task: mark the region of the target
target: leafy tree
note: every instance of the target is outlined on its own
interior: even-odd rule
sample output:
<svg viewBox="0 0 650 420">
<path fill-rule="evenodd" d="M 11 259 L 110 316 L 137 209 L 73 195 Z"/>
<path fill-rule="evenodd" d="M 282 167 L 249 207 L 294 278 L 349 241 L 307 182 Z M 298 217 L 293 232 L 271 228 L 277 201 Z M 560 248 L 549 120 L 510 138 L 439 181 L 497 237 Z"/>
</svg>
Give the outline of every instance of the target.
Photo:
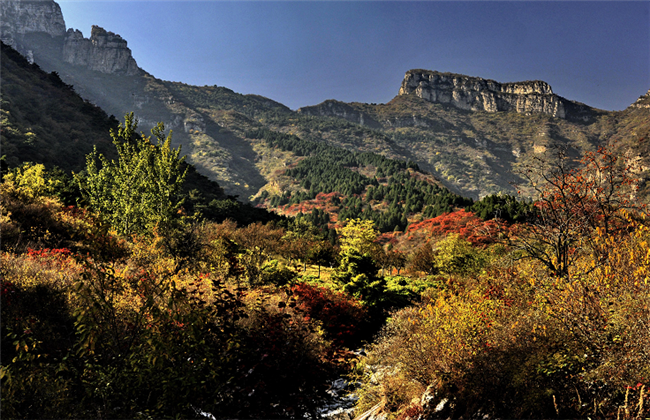
<svg viewBox="0 0 650 420">
<path fill-rule="evenodd" d="M 417 271 L 426 273 L 428 275 L 433 275 L 438 273 L 438 268 L 436 262 L 436 254 L 430 242 L 426 242 L 416 249 L 412 255 L 409 262 L 409 269 L 412 271 Z"/>
<path fill-rule="evenodd" d="M 307 253 L 307 257 L 310 262 L 318 265 L 318 276 L 320 279 L 321 271 L 321 266 L 323 265 L 332 263 L 335 259 L 336 251 L 334 247 L 330 242 L 325 240 L 314 242 Z"/>
<path fill-rule="evenodd" d="M 79 176 L 80 186 L 91 207 L 98 212 L 122 235 L 151 232 L 156 228 L 165 229 L 171 226 L 183 201 L 180 192 L 187 171 L 181 168 L 185 157 L 180 157 L 181 149 L 171 148 L 171 132 L 165 137 L 164 124 L 160 123 L 150 131 L 158 142 L 152 145 L 151 138 L 142 134 L 136 135 L 137 123 L 132 112 L 126 115 L 124 125 L 120 124 L 119 129 L 110 131 L 119 159 L 110 161 L 95 150 L 87 156 L 86 176 Z"/>
<path fill-rule="evenodd" d="M 384 290 L 385 285 L 385 281 L 377 276 L 378 267 L 369 254 L 360 254 L 358 250 L 354 249 L 350 249 L 342 253 L 340 263 L 335 272 L 333 277 L 344 285 L 344 290 L 348 293 L 363 300 L 370 306 L 381 300 L 381 296 Z"/>
<path fill-rule="evenodd" d="M 370 220 L 350 219 L 340 231 L 341 250 L 343 254 L 351 251 L 355 251 L 362 255 L 373 255 L 375 250 L 379 245 L 374 242 L 378 235 L 373 222 Z"/>
<path fill-rule="evenodd" d="M 13 189 L 16 194 L 27 200 L 32 200 L 38 197 L 49 196 L 54 195 L 56 189 L 60 183 L 52 179 L 48 179 L 44 165 L 38 164 L 25 163 L 20 167 L 14 169 L 4 176 L 4 181 L 13 186 Z"/>
<path fill-rule="evenodd" d="M 557 149 L 552 162 L 541 158 L 524 169 L 522 175 L 529 180 L 538 196 L 528 223 L 521 226 L 521 230 L 512 243 L 523 252 L 524 257 L 536 259 L 545 265 L 551 273 L 560 277 L 568 277 L 571 269 L 583 253 L 590 252 L 596 255 L 594 267 L 603 263 L 598 255 L 607 256 L 606 250 L 599 249 L 594 240 L 596 233 L 607 236 L 625 232 L 627 224 L 626 211 L 644 208 L 633 200 L 637 186 L 633 165 L 622 157 L 605 148 L 599 148 L 596 152 L 585 154 L 580 167 L 575 168 L 565 149 Z"/>
<path fill-rule="evenodd" d="M 436 259 L 435 263 L 438 271 L 445 274 L 465 274 L 473 272 L 485 265 L 486 261 L 485 257 L 477 249 L 472 246 L 470 242 L 462 238 L 457 234 L 450 234 L 444 239 L 436 244 Z"/>
</svg>

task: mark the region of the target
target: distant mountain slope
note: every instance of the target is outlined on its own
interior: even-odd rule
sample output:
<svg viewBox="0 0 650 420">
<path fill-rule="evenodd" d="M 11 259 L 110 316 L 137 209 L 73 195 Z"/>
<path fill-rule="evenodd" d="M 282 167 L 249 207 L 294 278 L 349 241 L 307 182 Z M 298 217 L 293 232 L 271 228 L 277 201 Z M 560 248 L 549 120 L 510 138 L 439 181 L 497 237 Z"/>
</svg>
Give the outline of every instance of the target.
<svg viewBox="0 0 650 420">
<path fill-rule="evenodd" d="M 648 199 L 650 194 L 650 89 L 646 94 L 639 97 L 637 101 L 624 110 L 612 115 L 614 130 L 609 138 L 609 142 L 619 148 L 620 152 L 631 158 L 637 159 L 641 166 L 643 171 L 640 175 L 643 181 L 641 185 L 639 196 Z"/>
<path fill-rule="evenodd" d="M 38 65 L 29 63 L 26 58 L 11 47 L 1 42 L 0 58 L 2 82 L 0 86 L 0 94 L 2 98 L 1 117 L 1 131 L 2 153 L 8 166 L 15 167 L 24 162 L 30 162 L 43 164 L 50 169 L 57 166 L 67 172 L 73 171 L 78 173 L 86 167 L 86 156 L 96 146 L 99 152 L 110 158 L 115 158 L 115 148 L 109 133 L 110 129 L 117 128 L 118 122 L 113 116 L 109 117 L 102 109 L 81 98 L 71 87 L 63 82 L 56 73 L 46 73 Z M 188 169 L 185 187 L 186 191 L 195 190 L 196 199 L 188 201 L 189 206 L 206 206 L 211 200 L 224 198 L 223 191 L 216 182 L 211 181 L 199 174 L 191 165 Z"/>
<path fill-rule="evenodd" d="M 204 175 L 219 182 L 227 193 L 238 195 L 243 199 L 258 198 L 264 193 L 285 194 L 283 177 L 288 165 L 295 164 L 297 157 L 293 152 L 270 147 L 260 139 L 246 136 L 253 130 L 264 129 L 358 152 L 373 152 L 392 159 L 411 160 L 456 193 L 475 198 L 498 192 L 514 193 L 513 183 L 521 182 L 516 173 L 517 168 L 536 156 L 540 156 L 553 145 L 564 145 L 574 157 L 618 138 L 626 151 L 644 160 L 645 148 L 637 140 L 646 136 L 650 122 L 648 109 L 636 106 L 621 112 L 602 111 L 555 95 L 549 85 L 541 81 L 504 83 L 473 77 L 427 70 L 408 71 L 396 97 L 387 104 L 342 103 L 334 100 L 292 111 L 284 105 L 258 95 L 242 95 L 224 87 L 212 86 L 201 87 L 160 80 L 138 68 L 124 39 L 101 28 L 93 27 L 89 41 L 78 31 L 70 29 L 62 36 L 59 30 L 45 30 L 41 28 L 58 28 L 63 17 L 43 12 L 34 17 L 47 21 L 18 30 L 19 25 L 5 25 L 2 34 L 20 44 L 21 49 L 47 71 L 55 71 L 82 96 L 118 117 L 134 110 L 144 130 L 161 120 L 173 130 L 175 144 L 182 144 L 190 162 Z M 22 3 L 8 0 L 0 5 L 0 11 L 8 5 Z M 51 1 L 44 1 L 47 11 L 56 10 Z"/>
<path fill-rule="evenodd" d="M 319 105 L 300 108 L 298 112 L 305 115 L 341 119 L 366 127 L 382 134 L 392 142 L 392 149 L 403 152 L 403 156 L 417 162 L 421 168 L 437 175 L 446 186 L 467 196 L 478 197 L 501 191 L 514 192 L 513 183 L 521 182 L 516 173 L 517 168 L 535 156 L 541 156 L 553 145 L 563 145 L 575 157 L 616 140 L 638 155 L 643 156 L 644 150 L 632 146 L 639 138 L 646 138 L 650 127 L 650 114 L 642 101 L 624 111 L 612 112 L 599 110 L 561 98 L 565 115 L 561 118 L 532 110 L 520 112 L 493 110 L 466 110 L 445 99 L 440 103 L 430 100 L 434 97 L 439 98 L 440 94 L 429 93 L 423 96 L 401 88 L 400 94 L 387 104 L 368 104 L 327 101 Z M 411 72 L 407 72 L 405 83 L 411 76 Z"/>
<path fill-rule="evenodd" d="M 56 165 L 67 171 L 80 171 L 85 165 L 85 155 L 91 152 L 95 145 L 101 153 L 110 155 L 113 148 L 108 130 L 117 126 L 117 121 L 113 118 L 109 118 L 102 109 L 84 100 L 68 85 L 64 83 L 56 73 L 47 73 L 41 70 L 38 65 L 29 63 L 26 59 L 12 48 L 2 43 L 0 60 L 2 80 L 0 87 L 2 99 L 2 129 L 1 134 L 2 152 L 10 166 L 15 166 L 24 161 L 38 162 L 51 166 Z"/>
</svg>

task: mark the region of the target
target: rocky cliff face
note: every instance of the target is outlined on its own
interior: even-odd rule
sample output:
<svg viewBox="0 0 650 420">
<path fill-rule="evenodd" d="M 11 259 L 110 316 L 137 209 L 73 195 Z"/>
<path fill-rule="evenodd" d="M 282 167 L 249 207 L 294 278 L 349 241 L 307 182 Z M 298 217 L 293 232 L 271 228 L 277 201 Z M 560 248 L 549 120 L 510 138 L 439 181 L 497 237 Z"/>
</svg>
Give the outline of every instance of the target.
<svg viewBox="0 0 650 420">
<path fill-rule="evenodd" d="M 127 46 L 127 41 L 123 39 L 118 35 L 105 30 L 98 26 L 93 25 L 90 38 L 84 38 L 82 33 L 78 30 L 68 29 L 63 46 L 63 60 L 68 63 L 81 66 L 104 73 L 113 74 L 135 75 L 140 71 L 135 60 L 132 56 L 131 51 Z"/>
<path fill-rule="evenodd" d="M 2 0 L 0 3 L 0 39 L 6 44 L 11 46 L 25 56 L 31 64 L 34 62 L 33 50 L 23 42 L 25 35 L 33 33 L 44 33 L 56 38 L 62 37 L 65 33 L 66 28 L 62 13 L 59 5 L 52 0 L 29 1 L 21 0 Z"/>
<path fill-rule="evenodd" d="M 64 36 L 66 29 L 65 22 L 59 5 L 52 0 L 31 1 L 17 0 L 2 0 L 0 3 L 0 38 L 7 44 L 14 46 L 20 39 L 22 35 L 35 32 L 43 32 L 48 34 L 53 37 Z"/>
<path fill-rule="evenodd" d="M 445 73 L 423 70 L 410 70 L 406 74 L 399 91 L 399 95 L 414 95 L 433 103 L 449 104 L 457 108 L 466 110 L 491 112 L 510 111 L 527 114 L 541 113 L 560 118 L 566 118 L 566 108 L 564 99 L 552 93 L 551 87 L 543 81 L 531 81 L 511 83 L 501 83 L 491 80 L 449 73 Z"/>
<path fill-rule="evenodd" d="M 27 37 L 31 34 L 46 34 L 55 39 L 50 42 L 56 44 L 56 54 L 61 54 L 64 62 L 85 67 L 91 70 L 109 74 L 134 75 L 140 71 L 125 40 L 118 35 L 93 25 L 90 38 L 84 38 L 81 31 L 70 29 L 66 32 L 66 25 L 59 5 L 54 0 L 1 0 L 0 5 L 0 39 L 13 47 L 33 62 L 34 55 L 41 46 L 35 45 Z M 52 46 L 44 47 L 52 52 Z"/>
</svg>

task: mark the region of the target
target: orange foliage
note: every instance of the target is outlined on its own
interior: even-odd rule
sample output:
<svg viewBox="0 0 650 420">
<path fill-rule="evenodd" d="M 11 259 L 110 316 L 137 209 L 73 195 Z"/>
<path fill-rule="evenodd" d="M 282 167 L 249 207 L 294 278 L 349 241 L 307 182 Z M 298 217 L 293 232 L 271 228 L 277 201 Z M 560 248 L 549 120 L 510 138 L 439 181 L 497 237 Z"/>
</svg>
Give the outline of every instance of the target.
<svg viewBox="0 0 650 420">
<path fill-rule="evenodd" d="M 295 216 L 300 212 L 304 214 L 310 213 L 316 209 L 321 209 L 330 214 L 332 223 L 330 227 L 334 226 L 333 224 L 337 222 L 338 218 L 339 205 L 333 203 L 335 196 L 341 201 L 346 197 L 337 192 L 323 193 L 322 192 L 317 194 L 315 198 L 310 200 L 306 200 L 296 204 L 280 206 L 279 208 L 282 214 L 290 216 Z"/>
<path fill-rule="evenodd" d="M 455 233 L 459 234 L 461 238 L 468 240 L 473 245 L 487 245 L 495 242 L 497 234 L 503 229 L 503 225 L 495 220 L 485 221 L 471 213 L 465 210 L 460 210 L 444 214 L 434 218 L 411 224 L 408 228 L 407 233 L 410 236 L 416 235 L 420 232 L 426 232 L 429 238 L 436 237 L 444 237 L 451 233 Z"/>
</svg>

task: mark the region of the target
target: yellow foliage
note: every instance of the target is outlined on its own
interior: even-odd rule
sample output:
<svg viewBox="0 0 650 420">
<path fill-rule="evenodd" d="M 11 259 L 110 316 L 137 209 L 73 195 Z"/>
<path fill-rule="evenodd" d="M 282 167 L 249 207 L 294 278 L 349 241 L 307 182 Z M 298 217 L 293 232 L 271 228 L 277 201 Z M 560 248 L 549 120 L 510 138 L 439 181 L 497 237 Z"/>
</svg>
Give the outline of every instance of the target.
<svg viewBox="0 0 650 420">
<path fill-rule="evenodd" d="M 348 219 L 345 224 L 338 232 L 340 236 L 341 245 L 341 249 L 344 253 L 353 250 L 358 252 L 362 255 L 367 254 L 372 254 L 373 249 L 375 246 L 374 242 L 378 235 L 378 231 L 375 229 L 373 221 L 369 220 L 353 219 Z"/>
<path fill-rule="evenodd" d="M 51 194 L 61 181 L 47 180 L 44 177 L 45 167 L 41 164 L 35 164 L 25 163 L 22 167 L 18 168 L 4 176 L 3 193 L 14 194 L 29 200 L 44 196 Z"/>
</svg>

